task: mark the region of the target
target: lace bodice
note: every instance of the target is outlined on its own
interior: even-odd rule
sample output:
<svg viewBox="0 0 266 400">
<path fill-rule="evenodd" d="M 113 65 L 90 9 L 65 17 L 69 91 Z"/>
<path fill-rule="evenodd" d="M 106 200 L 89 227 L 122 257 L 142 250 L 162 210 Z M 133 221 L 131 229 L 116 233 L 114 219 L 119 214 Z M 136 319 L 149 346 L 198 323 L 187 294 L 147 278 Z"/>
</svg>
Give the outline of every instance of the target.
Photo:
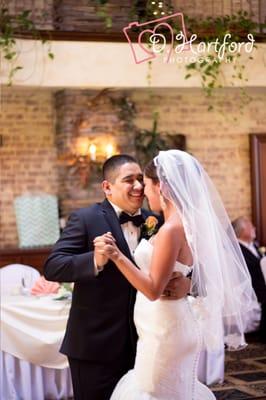
<svg viewBox="0 0 266 400">
<path fill-rule="evenodd" d="M 148 274 L 150 268 L 152 256 L 153 248 L 153 246 L 151 242 L 145 239 L 142 239 L 137 247 L 135 251 L 134 256 L 136 263 L 140 269 L 144 272 Z M 184 276 L 186 276 L 191 272 L 192 268 L 177 261 L 176 261 L 174 269 L 174 271 L 182 272 Z"/>
</svg>

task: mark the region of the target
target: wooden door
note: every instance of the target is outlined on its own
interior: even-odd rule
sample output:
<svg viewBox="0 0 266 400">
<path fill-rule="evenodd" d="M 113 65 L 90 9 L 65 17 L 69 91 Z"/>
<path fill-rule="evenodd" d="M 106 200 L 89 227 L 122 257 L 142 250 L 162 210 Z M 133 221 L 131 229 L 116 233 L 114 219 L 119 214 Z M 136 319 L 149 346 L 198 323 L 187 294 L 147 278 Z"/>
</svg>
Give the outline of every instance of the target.
<svg viewBox="0 0 266 400">
<path fill-rule="evenodd" d="M 252 195 L 252 207 L 253 221 L 257 229 L 257 239 L 261 245 L 266 245 L 266 134 L 250 134 L 251 162 L 251 173 Z"/>
</svg>

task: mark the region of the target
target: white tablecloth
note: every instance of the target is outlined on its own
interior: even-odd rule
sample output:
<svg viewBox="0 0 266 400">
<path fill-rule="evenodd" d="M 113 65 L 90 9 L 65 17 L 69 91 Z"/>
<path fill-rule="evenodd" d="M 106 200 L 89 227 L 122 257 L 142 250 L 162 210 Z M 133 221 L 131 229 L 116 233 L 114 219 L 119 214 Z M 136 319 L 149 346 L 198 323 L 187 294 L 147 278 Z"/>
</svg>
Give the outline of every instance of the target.
<svg viewBox="0 0 266 400">
<path fill-rule="evenodd" d="M 1 400 L 21 399 L 26 400 L 61 399 L 72 395 L 72 388 L 70 374 L 66 357 L 58 352 L 63 338 L 71 302 L 54 300 L 54 296 L 39 297 L 33 296 L 12 295 L 1 298 L 1 379 L 2 383 Z"/>
</svg>

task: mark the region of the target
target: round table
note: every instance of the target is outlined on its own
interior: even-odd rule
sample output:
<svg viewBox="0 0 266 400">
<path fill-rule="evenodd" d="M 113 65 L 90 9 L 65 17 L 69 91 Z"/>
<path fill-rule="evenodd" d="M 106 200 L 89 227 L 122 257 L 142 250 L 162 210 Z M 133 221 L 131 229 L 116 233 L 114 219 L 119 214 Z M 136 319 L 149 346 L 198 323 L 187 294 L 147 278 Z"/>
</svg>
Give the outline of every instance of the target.
<svg viewBox="0 0 266 400">
<path fill-rule="evenodd" d="M 1 398 L 10 400 L 19 398 L 27 400 L 61 399 L 73 396 L 71 380 L 67 359 L 59 350 L 64 334 L 70 307 L 70 300 L 55 300 L 56 295 L 38 296 L 9 295 L 1 297 L 1 379 L 2 383 Z"/>
</svg>

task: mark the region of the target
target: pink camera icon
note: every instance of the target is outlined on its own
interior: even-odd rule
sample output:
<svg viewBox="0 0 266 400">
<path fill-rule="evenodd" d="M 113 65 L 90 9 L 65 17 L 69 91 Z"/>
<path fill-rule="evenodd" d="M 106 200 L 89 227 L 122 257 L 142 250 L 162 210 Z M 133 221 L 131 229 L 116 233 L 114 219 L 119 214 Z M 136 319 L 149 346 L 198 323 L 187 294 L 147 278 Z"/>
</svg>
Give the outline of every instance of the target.
<svg viewBox="0 0 266 400">
<path fill-rule="evenodd" d="M 153 59 L 157 57 L 159 53 L 162 53 L 166 47 L 166 45 L 170 45 L 166 61 L 168 63 L 172 52 L 175 38 L 175 35 L 172 27 L 169 22 L 176 21 L 181 28 L 180 32 L 183 39 L 187 42 L 187 37 L 184 20 L 184 17 L 182 13 L 174 13 L 174 14 L 139 24 L 138 22 L 128 23 L 130 24 L 122 29 L 129 43 L 136 65 Z M 136 28 L 141 29 L 141 31 L 138 35 L 138 42 L 133 42 L 130 37 Z M 145 35 L 148 35 L 150 42 L 150 48 L 147 48 L 147 45 L 144 41 Z M 161 28 L 169 30 L 167 36 L 160 31 Z M 152 24 L 153 28 L 150 28 Z M 169 38 L 168 43 L 167 38 Z"/>
</svg>

